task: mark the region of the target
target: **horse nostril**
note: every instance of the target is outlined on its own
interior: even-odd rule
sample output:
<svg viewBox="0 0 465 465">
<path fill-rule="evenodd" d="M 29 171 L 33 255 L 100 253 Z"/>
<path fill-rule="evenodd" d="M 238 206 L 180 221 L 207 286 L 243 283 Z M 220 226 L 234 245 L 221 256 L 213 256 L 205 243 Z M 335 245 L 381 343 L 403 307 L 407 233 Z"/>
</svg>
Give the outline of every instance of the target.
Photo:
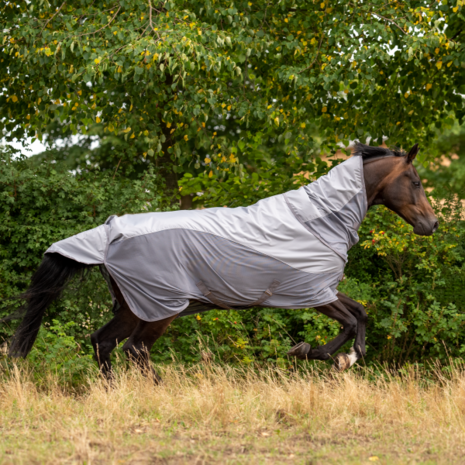
<svg viewBox="0 0 465 465">
<path fill-rule="evenodd" d="M 438 221 L 436 221 L 433 226 L 432 231 L 432 233 L 435 233 L 438 229 L 439 225 Z"/>
</svg>

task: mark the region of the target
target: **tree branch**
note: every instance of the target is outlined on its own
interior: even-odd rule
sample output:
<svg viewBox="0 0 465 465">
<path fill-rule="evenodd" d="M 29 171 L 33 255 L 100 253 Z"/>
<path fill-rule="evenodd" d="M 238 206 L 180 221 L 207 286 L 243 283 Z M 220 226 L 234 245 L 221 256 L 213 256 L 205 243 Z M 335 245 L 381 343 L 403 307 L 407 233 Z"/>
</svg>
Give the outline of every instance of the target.
<svg viewBox="0 0 465 465">
<path fill-rule="evenodd" d="M 298 72 L 297 74 L 301 74 L 301 73 L 306 71 L 312 68 L 314 64 L 318 58 L 322 43 L 324 36 L 324 34 L 323 34 L 320 40 L 318 48 L 317 53 L 314 60 L 312 62 L 308 67 Z"/>
<path fill-rule="evenodd" d="M 403 28 L 402 28 L 393 20 L 389 18 L 383 16 L 378 13 L 374 12 L 371 12 L 371 14 L 376 16 L 395 25 L 404 35 L 408 35 L 407 32 L 405 32 Z"/>
<path fill-rule="evenodd" d="M 39 36 L 41 35 L 48 25 L 55 17 L 61 10 L 63 7 L 67 2 L 67 0 L 65 0 L 59 8 L 45 24 L 41 31 L 40 30 Z"/>
<path fill-rule="evenodd" d="M 106 25 L 99 29 L 93 32 L 85 33 L 78 36 L 77 37 L 77 38 L 82 37 L 88 35 L 96 34 L 97 33 L 108 27 L 114 20 L 117 15 L 121 9 L 121 7 L 120 5 L 118 9 L 116 12 L 109 22 Z"/>
</svg>

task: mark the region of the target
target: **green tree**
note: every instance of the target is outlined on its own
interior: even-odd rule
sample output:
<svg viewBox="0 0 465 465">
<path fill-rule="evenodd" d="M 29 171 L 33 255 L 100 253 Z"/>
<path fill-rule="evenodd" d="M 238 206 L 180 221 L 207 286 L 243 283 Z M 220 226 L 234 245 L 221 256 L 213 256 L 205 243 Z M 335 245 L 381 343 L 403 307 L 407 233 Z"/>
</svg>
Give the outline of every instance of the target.
<svg viewBox="0 0 465 465">
<path fill-rule="evenodd" d="M 315 158 L 320 150 L 333 151 L 338 142 L 370 136 L 379 141 L 386 135 L 392 144 L 426 143 L 436 130 L 452 123 L 454 117 L 463 118 L 463 86 L 465 81 L 464 0 L 370 2 L 289 0 L 279 2 L 239 0 L 72 0 L 12 0 L 0 5 L 0 80 L 4 89 L 0 97 L 1 128 L 8 137 L 45 137 L 53 127 L 55 137 L 68 134 L 96 135 L 106 142 L 90 156 L 92 163 L 115 170 L 117 166 L 127 173 L 153 163 L 163 175 L 170 192 L 176 192 L 182 176 L 183 193 L 207 192 L 206 200 L 212 204 L 230 203 L 232 198 L 243 204 L 289 188 L 298 180 L 294 174 L 318 170 Z"/>
</svg>

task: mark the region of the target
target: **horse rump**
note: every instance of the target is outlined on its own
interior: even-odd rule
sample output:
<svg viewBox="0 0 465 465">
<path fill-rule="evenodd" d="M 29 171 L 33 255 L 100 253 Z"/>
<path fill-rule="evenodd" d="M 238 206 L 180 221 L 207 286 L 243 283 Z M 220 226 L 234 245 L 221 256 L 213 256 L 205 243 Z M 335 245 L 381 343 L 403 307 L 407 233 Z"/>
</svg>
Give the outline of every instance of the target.
<svg viewBox="0 0 465 465">
<path fill-rule="evenodd" d="M 32 348 L 35 341 L 45 312 L 52 303 L 59 298 L 73 276 L 91 266 L 84 264 L 63 256 L 57 253 L 50 253 L 45 255 L 39 267 L 33 275 L 31 279 L 31 283 L 28 289 L 18 298 L 26 300 L 26 304 L 22 308 L 24 316 L 11 341 L 9 348 L 9 355 L 12 357 L 26 357 Z"/>
</svg>

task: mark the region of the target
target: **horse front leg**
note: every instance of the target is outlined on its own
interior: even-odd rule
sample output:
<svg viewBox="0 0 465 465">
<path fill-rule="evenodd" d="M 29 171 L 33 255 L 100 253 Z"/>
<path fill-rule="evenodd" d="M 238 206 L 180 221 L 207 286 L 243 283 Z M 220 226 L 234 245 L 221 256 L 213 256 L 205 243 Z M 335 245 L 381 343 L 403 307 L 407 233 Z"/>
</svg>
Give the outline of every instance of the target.
<svg viewBox="0 0 465 465">
<path fill-rule="evenodd" d="M 366 327 L 368 318 L 367 314 L 363 305 L 340 292 L 337 293 L 338 299 L 350 312 L 357 320 L 357 332 L 354 345 L 354 349 L 359 357 L 366 357 L 366 347 L 365 343 L 366 333 Z"/>
<path fill-rule="evenodd" d="M 293 347 L 287 354 L 302 360 L 312 359 L 317 360 L 327 360 L 349 340 L 357 334 L 357 320 L 348 309 L 344 306 L 339 299 L 334 302 L 322 306 L 314 307 L 317 311 L 337 321 L 341 324 L 342 328 L 340 332 L 336 338 L 326 344 L 313 349 L 308 343 L 302 342 Z M 350 365 L 356 362 L 357 357 L 352 357 Z"/>
</svg>

